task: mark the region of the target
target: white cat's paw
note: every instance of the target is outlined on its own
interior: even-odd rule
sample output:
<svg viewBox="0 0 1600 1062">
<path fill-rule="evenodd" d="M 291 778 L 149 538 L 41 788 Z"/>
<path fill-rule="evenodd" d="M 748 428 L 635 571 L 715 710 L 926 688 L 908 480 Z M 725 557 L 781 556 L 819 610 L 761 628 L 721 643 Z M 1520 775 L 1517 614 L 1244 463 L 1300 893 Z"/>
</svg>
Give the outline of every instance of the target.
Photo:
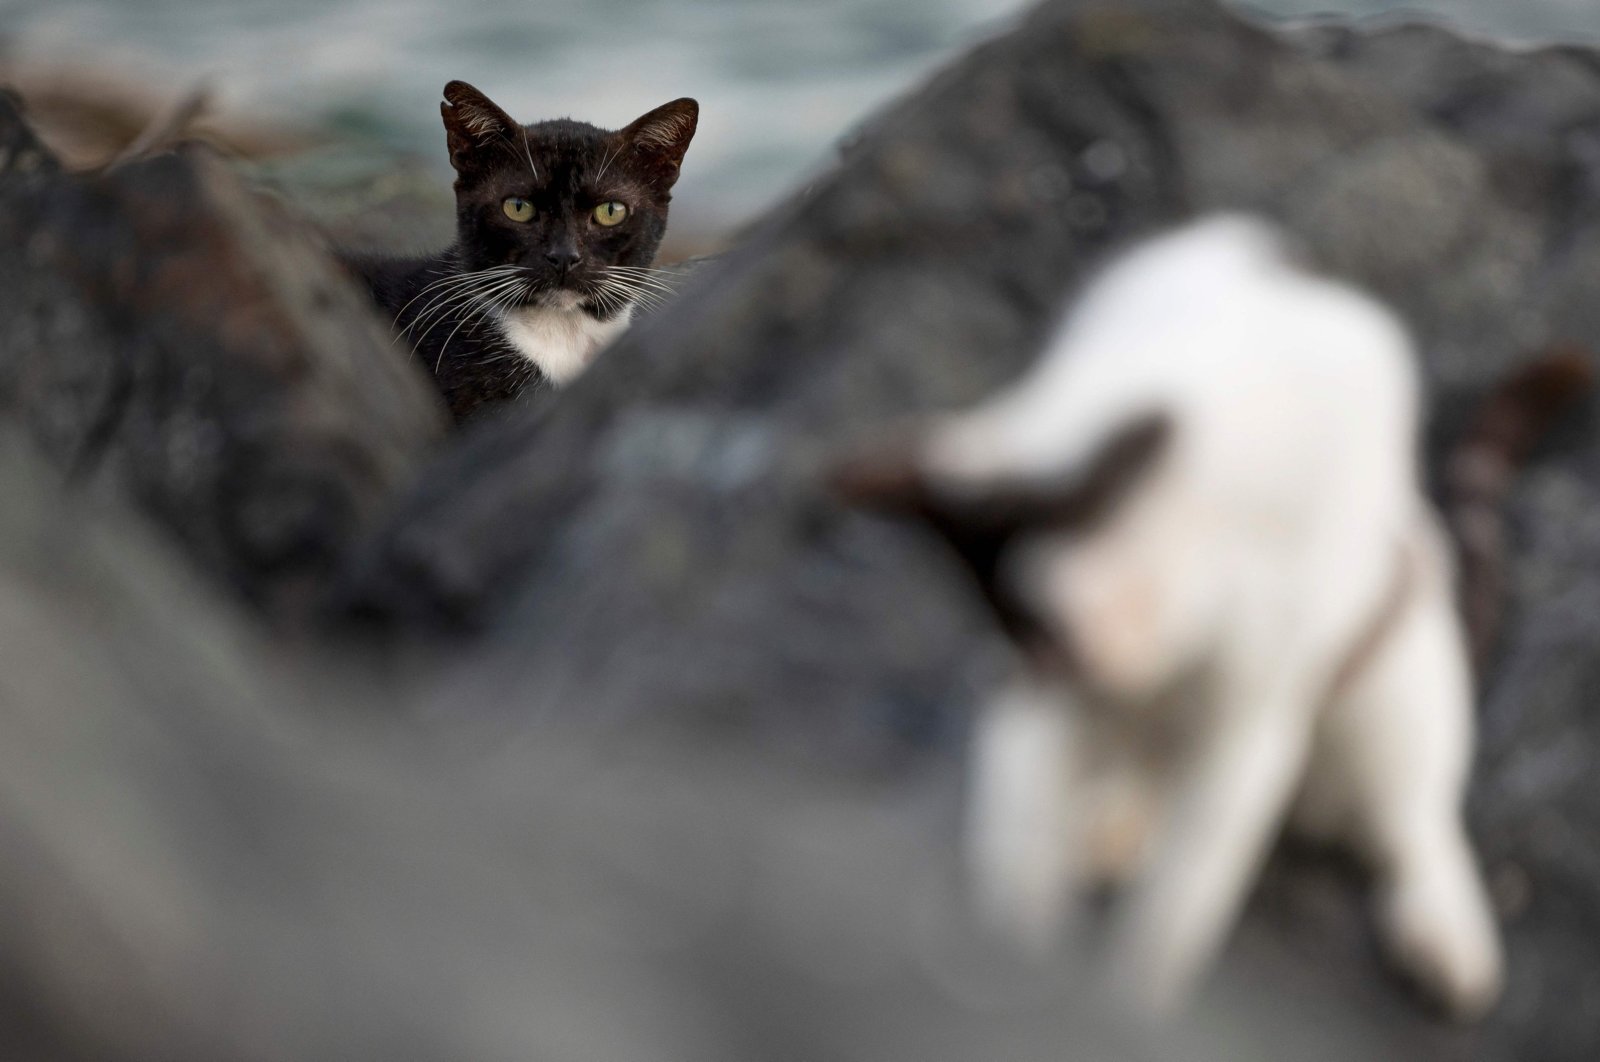
<svg viewBox="0 0 1600 1062">
<path fill-rule="evenodd" d="M 1069 910 L 1064 874 L 1048 853 L 1038 853 L 1032 859 L 1020 858 L 998 865 L 974 868 L 974 889 L 978 916 L 987 931 L 1027 954 L 1046 955 L 1057 946 L 1063 935 Z"/>
<path fill-rule="evenodd" d="M 1083 878 L 1088 886 L 1104 889 L 1117 889 L 1129 885 L 1136 877 L 1143 864 L 1153 825 L 1151 808 L 1135 794 L 1118 793 L 1093 807 L 1084 830 Z"/>
<path fill-rule="evenodd" d="M 1067 750 L 1070 726 L 1061 706 L 1037 691 L 1022 689 L 1009 692 L 987 708 L 978 719 L 974 739 L 966 832 L 966 857 L 980 917 L 993 930 L 1034 952 L 1048 951 L 1058 942 L 1068 913 L 1073 882 L 1072 831 L 1067 818 Z"/>
<path fill-rule="evenodd" d="M 1427 876 L 1416 875 L 1391 885 L 1382 896 L 1380 915 L 1382 931 L 1393 962 L 1427 995 L 1455 1019 L 1468 1022 L 1484 1015 L 1500 997 L 1503 980 L 1503 961 L 1498 935 L 1476 875 L 1462 881 L 1462 871 L 1435 870 Z"/>
</svg>

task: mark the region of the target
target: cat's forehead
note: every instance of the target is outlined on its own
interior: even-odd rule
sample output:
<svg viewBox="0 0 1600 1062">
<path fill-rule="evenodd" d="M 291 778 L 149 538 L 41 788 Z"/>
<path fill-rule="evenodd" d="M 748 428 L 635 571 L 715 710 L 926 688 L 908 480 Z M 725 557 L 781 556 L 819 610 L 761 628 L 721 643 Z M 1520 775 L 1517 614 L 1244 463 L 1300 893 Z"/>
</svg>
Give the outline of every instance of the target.
<svg viewBox="0 0 1600 1062">
<path fill-rule="evenodd" d="M 612 190 L 619 192 L 640 184 L 629 171 L 622 134 L 566 118 L 520 126 L 506 138 L 498 165 L 487 183 L 498 190 L 510 193 L 519 191 L 568 192 Z"/>
<path fill-rule="evenodd" d="M 550 154 L 579 159 L 613 147 L 618 135 L 585 122 L 569 119 L 555 119 L 520 126 L 520 131 L 527 141 L 539 150 Z"/>
</svg>

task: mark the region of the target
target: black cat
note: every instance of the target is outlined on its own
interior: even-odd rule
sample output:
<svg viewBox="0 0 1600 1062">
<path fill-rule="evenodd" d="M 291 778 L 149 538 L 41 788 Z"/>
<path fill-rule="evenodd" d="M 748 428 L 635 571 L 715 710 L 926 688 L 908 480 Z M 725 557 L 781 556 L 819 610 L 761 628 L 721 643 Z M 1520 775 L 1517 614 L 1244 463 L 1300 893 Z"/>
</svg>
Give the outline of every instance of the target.
<svg viewBox="0 0 1600 1062">
<path fill-rule="evenodd" d="M 431 372 L 458 421 L 485 403 L 512 398 L 540 385 L 562 385 L 582 371 L 600 348 L 626 328 L 637 304 L 653 302 L 668 290 L 660 272 L 650 268 L 666 229 L 670 193 L 697 123 L 698 107 L 694 99 L 673 100 L 615 133 L 569 119 L 519 125 L 474 87 L 455 80 L 445 87 L 441 106 L 451 163 L 456 172 L 457 239 L 439 254 L 413 259 L 341 253 L 345 265 L 368 285 L 374 298 Z"/>
</svg>

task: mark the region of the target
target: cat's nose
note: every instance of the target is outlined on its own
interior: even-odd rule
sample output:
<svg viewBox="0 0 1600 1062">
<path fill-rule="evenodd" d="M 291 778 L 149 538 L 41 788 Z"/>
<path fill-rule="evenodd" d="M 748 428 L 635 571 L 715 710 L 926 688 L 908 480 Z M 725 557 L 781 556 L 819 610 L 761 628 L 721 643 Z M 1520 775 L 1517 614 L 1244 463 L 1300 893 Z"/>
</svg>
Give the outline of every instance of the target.
<svg viewBox="0 0 1600 1062">
<path fill-rule="evenodd" d="M 545 260 L 553 267 L 560 271 L 564 272 L 577 264 L 580 259 L 580 255 L 575 249 L 567 248 L 558 248 L 547 251 L 544 256 Z"/>
</svg>

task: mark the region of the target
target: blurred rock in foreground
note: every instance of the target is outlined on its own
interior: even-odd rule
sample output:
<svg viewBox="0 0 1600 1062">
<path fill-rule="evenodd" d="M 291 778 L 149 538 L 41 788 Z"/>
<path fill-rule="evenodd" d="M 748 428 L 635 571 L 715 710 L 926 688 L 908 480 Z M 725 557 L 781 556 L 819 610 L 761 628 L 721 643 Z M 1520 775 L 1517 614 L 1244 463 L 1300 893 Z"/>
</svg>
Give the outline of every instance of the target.
<svg viewBox="0 0 1600 1062">
<path fill-rule="evenodd" d="M 885 1062 L 967 1062 L 975 1057 L 1117 1059 L 1269 1058 L 1284 1035 L 1337 1020 L 1333 1005 L 1312 995 L 1265 1010 L 1245 983 L 1226 995 L 1227 1023 L 1198 1026 L 1170 1045 L 1114 1027 L 1066 970 L 1001 963 L 975 947 L 942 864 L 944 784 L 935 774 L 890 790 L 839 787 L 749 756 L 736 759 L 703 749 L 595 739 L 579 727 L 502 745 L 488 757 L 454 736 L 422 733 L 386 715 L 376 685 L 339 671 L 289 665 L 242 611 L 184 565 L 171 543 L 112 505 L 64 495 L 55 473 L 3 432 L 0 439 L 0 833 L 0 1016 L 3 1057 L 31 1062 L 240 1062 L 377 1059 L 395 1062 L 649 1059 L 661 1062 L 745 1062 L 757 1058 L 857 1058 Z M 1300 1055 L 1314 1062 L 1383 1057 L 1358 1022 Z M 1279 982 L 1308 989 L 1307 976 L 1280 962 Z"/>
</svg>

